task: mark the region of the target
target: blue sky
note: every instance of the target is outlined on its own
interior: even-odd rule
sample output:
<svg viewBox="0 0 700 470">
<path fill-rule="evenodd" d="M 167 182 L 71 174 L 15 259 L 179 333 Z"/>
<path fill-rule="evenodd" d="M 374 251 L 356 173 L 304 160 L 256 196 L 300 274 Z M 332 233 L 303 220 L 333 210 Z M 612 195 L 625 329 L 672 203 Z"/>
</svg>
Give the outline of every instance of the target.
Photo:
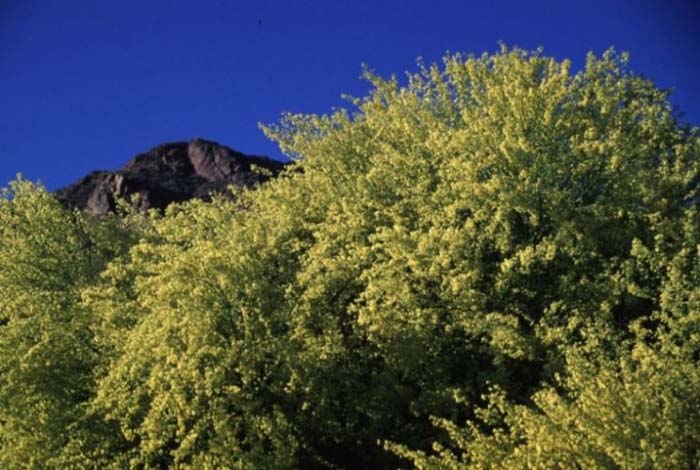
<svg viewBox="0 0 700 470">
<path fill-rule="evenodd" d="M 215 140 L 246 153 L 282 157 L 277 148 L 258 130 L 258 122 L 276 122 L 283 111 L 325 113 L 344 104 L 340 94 L 364 95 L 368 86 L 358 79 L 363 62 L 384 76 L 414 69 L 418 55 L 428 62 L 439 61 L 446 51 L 478 53 L 497 50 L 499 41 L 529 49 L 544 46 L 545 54 L 572 60 L 579 67 L 588 51 L 601 52 L 610 46 L 631 52 L 631 68 L 665 88 L 675 88 L 671 99 L 684 113 L 685 122 L 700 125 L 700 1 L 598 1 L 342 1 L 155 1 L 0 0 L 0 185 L 4 185 L 19 172 L 56 190 L 94 169 L 116 169 L 136 154 L 164 142 L 202 137 Z"/>
</svg>

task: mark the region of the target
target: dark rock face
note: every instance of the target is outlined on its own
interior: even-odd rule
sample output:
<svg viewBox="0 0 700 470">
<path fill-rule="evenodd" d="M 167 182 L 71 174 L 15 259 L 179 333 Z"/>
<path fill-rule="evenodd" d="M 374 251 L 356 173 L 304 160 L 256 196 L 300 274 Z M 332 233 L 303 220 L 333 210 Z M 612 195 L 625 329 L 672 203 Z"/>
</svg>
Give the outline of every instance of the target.
<svg viewBox="0 0 700 470">
<path fill-rule="evenodd" d="M 278 174 L 286 164 L 263 157 L 248 156 L 216 143 L 200 139 L 195 139 L 189 142 L 178 142 L 165 144 L 138 155 L 127 163 L 121 170 L 92 172 L 77 182 L 56 192 L 58 199 L 67 207 L 88 210 L 100 216 L 116 209 L 116 200 L 120 198 L 131 199 L 134 195 L 138 195 L 138 207 L 143 210 L 152 208 L 163 209 L 172 202 L 181 202 L 193 198 L 209 199 L 212 193 L 226 194 L 228 186 L 233 185 L 248 187 L 264 181 L 267 177 L 251 169 L 253 165 L 268 171 L 273 175 Z"/>
</svg>

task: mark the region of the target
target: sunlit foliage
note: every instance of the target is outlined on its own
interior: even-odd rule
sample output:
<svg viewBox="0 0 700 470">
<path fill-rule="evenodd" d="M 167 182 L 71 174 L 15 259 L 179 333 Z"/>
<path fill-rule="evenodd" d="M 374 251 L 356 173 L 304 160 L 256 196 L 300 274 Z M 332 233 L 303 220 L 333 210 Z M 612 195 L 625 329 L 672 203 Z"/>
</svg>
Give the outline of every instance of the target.
<svg viewBox="0 0 700 470">
<path fill-rule="evenodd" d="M 598 58 L 591 55 L 580 72 L 541 53 L 506 49 L 479 57 L 447 56 L 442 65 L 423 66 L 404 83 L 365 72 L 373 92 L 352 102 L 356 109 L 325 116 L 290 115 L 263 130 L 297 161 L 274 181 L 237 195 L 236 201 L 193 202 L 169 208 L 165 214 L 129 213 L 100 221 L 64 210 L 45 191 L 20 180 L 1 201 L 0 305 L 0 462 L 8 468 L 181 469 L 404 468 L 412 463 L 423 469 L 694 468 L 698 466 L 700 315 L 697 192 L 699 132 L 679 125 L 665 92 L 627 70 L 627 58 L 611 51 Z"/>
</svg>

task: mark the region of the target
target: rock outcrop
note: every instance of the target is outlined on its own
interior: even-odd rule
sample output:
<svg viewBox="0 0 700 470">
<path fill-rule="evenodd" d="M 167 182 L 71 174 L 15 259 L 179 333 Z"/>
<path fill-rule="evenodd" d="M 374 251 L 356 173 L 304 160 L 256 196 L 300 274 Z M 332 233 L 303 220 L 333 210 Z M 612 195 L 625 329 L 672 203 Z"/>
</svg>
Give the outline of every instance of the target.
<svg viewBox="0 0 700 470">
<path fill-rule="evenodd" d="M 172 202 L 179 202 L 194 198 L 209 199 L 213 193 L 227 193 L 227 188 L 231 185 L 250 187 L 267 179 L 266 175 L 252 168 L 257 167 L 275 176 L 286 164 L 263 157 L 248 156 L 217 143 L 200 139 L 195 139 L 189 142 L 178 142 L 163 144 L 133 158 L 122 169 L 115 171 L 95 171 L 73 184 L 56 192 L 58 199 L 68 207 L 86 210 L 102 215 L 114 210 L 119 197 L 130 200 L 134 195 L 138 196 L 138 207 L 144 210 L 154 208 L 163 209 Z"/>
</svg>

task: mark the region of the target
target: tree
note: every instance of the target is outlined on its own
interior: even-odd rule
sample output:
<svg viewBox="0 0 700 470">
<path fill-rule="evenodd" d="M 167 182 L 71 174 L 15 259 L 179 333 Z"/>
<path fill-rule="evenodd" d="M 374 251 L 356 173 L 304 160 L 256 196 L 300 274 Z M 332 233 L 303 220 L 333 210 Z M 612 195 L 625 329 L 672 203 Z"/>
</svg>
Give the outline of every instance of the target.
<svg viewBox="0 0 700 470">
<path fill-rule="evenodd" d="M 57 455 L 67 439 L 65 432 L 81 415 L 81 404 L 88 398 L 91 368 L 94 358 L 90 349 L 90 337 L 86 318 L 77 306 L 80 289 L 92 269 L 89 251 L 85 250 L 85 241 L 73 216 L 62 208 L 46 191 L 23 180 L 17 180 L 0 196 L 0 296 L 3 300 L 0 306 L 0 465 L 6 468 L 47 468 L 50 460 Z"/>
<path fill-rule="evenodd" d="M 700 153 L 699 132 L 679 125 L 664 92 L 626 70 L 627 58 L 610 51 L 598 58 L 591 55 L 580 73 L 540 53 L 506 49 L 479 57 L 447 56 L 442 65 L 423 66 L 403 84 L 365 72 L 374 89 L 367 97 L 352 100 L 355 112 L 340 110 L 328 116 L 286 115 L 280 123 L 263 128 L 296 162 L 272 182 L 238 194 L 236 201 L 189 202 L 159 214 L 87 224 L 93 251 L 81 250 L 72 216 L 46 201 L 53 218 L 20 222 L 20 227 L 51 241 L 57 255 L 56 288 L 68 301 L 40 312 L 68 311 L 69 327 L 58 330 L 85 332 L 77 346 L 66 349 L 66 364 L 75 356 L 82 361 L 70 383 L 85 393 L 62 409 L 87 411 L 57 416 L 56 423 L 82 423 L 72 437 L 35 443 L 47 456 L 64 444 L 60 462 L 73 468 L 166 468 L 182 470 L 225 468 L 399 468 L 408 457 L 420 468 L 507 468 L 560 466 L 559 451 L 574 465 L 624 466 L 633 460 L 659 466 L 664 459 L 681 466 L 694 461 L 693 404 L 697 396 L 695 270 L 697 255 L 696 178 Z M 0 277 L 0 286 L 30 298 L 31 280 Z M 610 426 L 632 433 L 614 442 L 603 439 Z M 16 255 L 33 266 L 41 257 L 31 250 Z M 131 231 L 111 239 L 109 222 Z M 1 360 L 21 371 L 12 349 Z M 38 314 L 26 326 L 42 325 Z M 53 396 L 49 385 L 39 392 Z"/>
<path fill-rule="evenodd" d="M 442 69 L 434 65 L 408 77 L 408 86 L 367 74 L 375 89 L 368 98 L 354 101 L 359 110 L 351 117 L 343 111 L 327 117 L 287 116 L 283 124 L 266 129 L 288 153 L 302 157 L 301 164 L 311 201 L 326 201 L 313 232 L 315 242 L 303 272 L 300 298 L 316 301 L 301 311 L 333 321 L 349 318 L 346 330 L 362 347 L 360 355 L 373 359 L 374 375 L 385 381 L 361 381 L 368 394 L 359 393 L 365 414 L 357 412 L 361 436 L 386 437 L 421 448 L 433 438 L 424 422 L 429 414 L 441 417 L 472 416 L 489 383 L 499 386 L 515 403 L 529 403 L 534 392 L 568 371 L 567 358 L 570 350 L 594 351 L 607 361 L 620 361 L 621 344 L 630 337 L 629 325 L 636 320 L 650 318 L 659 305 L 658 280 L 632 261 L 634 243 L 650 245 L 660 235 L 655 225 L 677 227 L 698 170 L 698 133 L 678 125 L 665 92 L 626 70 L 627 58 L 610 51 L 600 58 L 589 55 L 584 71 L 571 75 L 568 62 L 560 63 L 536 53 L 503 49 L 499 54 L 477 58 L 447 57 Z M 454 392 L 460 394 L 464 407 L 449 406 Z M 359 440 L 347 427 L 338 434 Z M 340 408 L 346 413 L 354 407 L 346 400 Z M 377 409 L 367 409 L 380 396 Z M 328 387 L 318 394 L 339 392 Z M 376 416 L 376 427 L 366 426 Z"/>
<path fill-rule="evenodd" d="M 450 420 L 434 419 L 435 424 L 449 435 L 448 441 L 434 441 L 432 453 L 387 443 L 387 448 L 408 459 L 419 469 L 539 469 L 548 468 L 635 469 L 692 469 L 700 464 L 697 439 L 698 403 L 700 396 L 700 371 L 697 360 L 699 342 L 697 293 L 698 251 L 697 177 L 700 137 L 698 130 L 675 125 L 660 134 L 630 144 L 628 151 L 613 147 L 605 150 L 611 163 L 619 159 L 633 159 L 634 171 L 619 180 L 629 179 L 629 193 L 619 199 L 604 197 L 620 188 L 612 175 L 598 182 L 596 190 L 600 195 L 594 213 L 586 206 L 577 209 L 574 217 L 597 228 L 594 232 L 585 232 L 580 237 L 582 244 L 601 243 L 593 254 L 603 259 L 611 295 L 603 300 L 598 311 L 590 310 L 591 317 L 575 317 L 575 325 L 583 328 L 580 336 L 572 329 L 539 330 L 544 339 L 555 332 L 562 361 L 554 374 L 545 374 L 528 397 L 497 386 L 483 396 L 483 403 L 462 428 Z M 650 108 L 620 130 L 620 118 L 607 121 L 606 135 L 618 137 L 636 127 L 649 129 L 659 121 L 674 123 L 669 104 L 635 92 L 616 106 L 618 112 L 639 107 L 638 99 Z M 605 56 L 604 77 L 618 89 L 639 90 L 640 81 L 622 74 L 611 54 Z M 626 214 L 608 233 L 599 233 L 598 215 L 615 213 Z M 654 175 L 667 181 L 658 183 L 656 196 L 643 195 Z M 648 142 L 665 142 L 648 154 L 647 170 L 640 171 Z M 590 77 L 602 64 L 590 56 L 583 77 Z M 602 331 L 592 315 L 608 315 Z M 636 180 L 639 185 L 639 195 L 631 194 Z M 625 231 L 633 219 L 639 220 L 631 231 Z"/>
<path fill-rule="evenodd" d="M 631 254 L 634 243 L 651 244 L 657 235 L 649 221 L 680 215 L 691 179 L 697 173 L 697 136 L 678 126 L 664 92 L 625 70 L 626 59 L 611 52 L 600 59 L 590 56 L 584 71 L 571 75 L 568 63 L 518 50 L 505 50 L 478 58 L 446 57 L 444 67 L 432 66 L 409 76 L 407 86 L 366 73 L 375 90 L 367 98 L 354 100 L 357 110 L 353 115 L 341 110 L 330 116 L 286 116 L 280 125 L 264 128 L 298 162 L 276 181 L 240 197 L 238 206 L 193 204 L 172 212 L 154 226 L 156 237 L 141 243 L 117 272 L 134 271 L 129 312 L 140 312 L 100 386 L 98 403 L 120 426 L 142 465 L 162 465 L 185 469 L 236 461 L 242 467 L 392 468 L 399 463 L 376 442 L 389 439 L 419 449 L 440 438 L 429 418 L 472 418 L 490 384 L 501 388 L 510 401 L 528 402 L 532 394 L 568 370 L 569 350 L 598 351 L 602 360 L 616 362 L 632 321 L 648 317 L 657 306 L 658 279 L 640 277 L 644 270 Z M 96 312 L 126 305 L 117 299 L 125 289 L 108 289 L 97 294 Z"/>
<path fill-rule="evenodd" d="M 119 459 L 108 455 L 102 465 L 111 468 L 291 468 L 297 445 L 286 418 L 278 409 L 280 405 L 272 398 L 283 383 L 278 366 L 285 354 L 274 341 L 266 341 L 272 332 L 264 316 L 265 311 L 276 305 L 275 291 L 282 289 L 267 272 L 274 261 L 268 252 L 256 251 L 255 233 L 240 228 L 241 209 L 220 199 L 214 204 L 195 202 L 169 210 L 165 217 L 153 217 L 150 232 L 123 258 L 113 261 L 103 274 L 101 283 L 85 292 L 86 305 L 99 317 L 112 354 L 105 375 L 100 379 L 94 404 L 97 410 L 118 426 L 124 450 Z"/>
<path fill-rule="evenodd" d="M 81 292 L 103 268 L 106 261 L 124 251 L 133 238 L 121 220 L 114 217 L 99 221 L 85 214 L 74 213 L 65 209 L 42 187 L 19 178 L 1 193 L 0 200 L 0 299 L 0 388 L 0 466 L 4 468 L 23 469 L 69 468 L 69 464 L 81 457 L 68 454 L 78 442 L 84 448 L 109 435 L 109 430 L 91 416 L 88 406 L 94 390 L 95 371 L 100 363 L 95 337 L 94 323 L 89 312 L 81 307 Z"/>
</svg>

